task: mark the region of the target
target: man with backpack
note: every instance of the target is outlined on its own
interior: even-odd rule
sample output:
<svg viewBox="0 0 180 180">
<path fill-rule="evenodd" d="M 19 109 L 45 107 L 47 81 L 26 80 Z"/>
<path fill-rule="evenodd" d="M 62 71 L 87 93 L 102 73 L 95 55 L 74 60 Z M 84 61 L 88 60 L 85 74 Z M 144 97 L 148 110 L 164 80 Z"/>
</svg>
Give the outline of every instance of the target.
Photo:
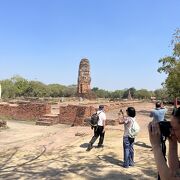
<svg viewBox="0 0 180 180">
<path fill-rule="evenodd" d="M 99 142 L 97 148 L 103 147 L 104 136 L 105 134 L 106 119 L 106 115 L 104 111 L 104 106 L 102 105 L 100 105 L 98 111 L 96 113 L 97 118 L 98 116 L 97 120 L 98 118 L 97 123 L 97 125 L 95 125 L 91 124 L 91 125 L 94 130 L 94 135 L 90 141 L 88 146 L 87 151 L 90 151 L 92 148 L 94 143 L 100 135 Z"/>
</svg>

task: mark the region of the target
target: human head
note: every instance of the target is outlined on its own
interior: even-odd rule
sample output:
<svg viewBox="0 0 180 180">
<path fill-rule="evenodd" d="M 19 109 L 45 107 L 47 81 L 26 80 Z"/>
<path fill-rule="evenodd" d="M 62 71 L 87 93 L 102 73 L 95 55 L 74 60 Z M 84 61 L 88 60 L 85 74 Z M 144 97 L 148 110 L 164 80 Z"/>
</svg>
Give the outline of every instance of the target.
<svg viewBox="0 0 180 180">
<path fill-rule="evenodd" d="M 159 102 L 156 102 L 156 108 L 160 108 L 161 106 L 161 102 L 157 101 Z"/>
<path fill-rule="evenodd" d="M 136 116 L 136 112 L 134 107 L 128 107 L 126 111 L 128 116 L 133 117 L 135 117 Z"/>
<path fill-rule="evenodd" d="M 103 110 L 104 109 L 104 105 L 99 105 L 99 110 Z"/>
<path fill-rule="evenodd" d="M 180 142 L 180 107 L 178 108 L 173 110 L 173 111 L 171 119 L 171 125 L 173 130 L 173 134 L 174 133 L 176 137 L 178 142 Z"/>
</svg>

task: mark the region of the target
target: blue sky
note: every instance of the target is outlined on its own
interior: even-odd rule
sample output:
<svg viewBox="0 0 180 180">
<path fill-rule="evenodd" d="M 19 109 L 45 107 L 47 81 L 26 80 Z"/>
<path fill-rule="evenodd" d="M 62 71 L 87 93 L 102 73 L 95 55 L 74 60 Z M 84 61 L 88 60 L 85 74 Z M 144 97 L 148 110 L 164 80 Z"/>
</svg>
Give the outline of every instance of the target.
<svg viewBox="0 0 180 180">
<path fill-rule="evenodd" d="M 137 89 L 145 88 L 149 90 L 154 90 L 161 87 L 161 83 L 165 80 L 165 75 L 157 73 L 157 68 L 159 67 L 158 60 L 167 55 L 171 55 L 172 49 L 169 45 L 173 34 L 176 28 L 180 27 L 180 0 L 79 0 L 0 0 L 0 79 L 5 79 L 17 74 L 29 80 L 38 80 L 47 84 L 52 83 L 57 83 L 66 85 L 75 84 L 77 83 L 78 68 L 80 60 L 85 57 L 89 59 L 91 64 L 92 87 L 96 86 L 103 89 L 112 90 L 134 87 Z"/>
</svg>

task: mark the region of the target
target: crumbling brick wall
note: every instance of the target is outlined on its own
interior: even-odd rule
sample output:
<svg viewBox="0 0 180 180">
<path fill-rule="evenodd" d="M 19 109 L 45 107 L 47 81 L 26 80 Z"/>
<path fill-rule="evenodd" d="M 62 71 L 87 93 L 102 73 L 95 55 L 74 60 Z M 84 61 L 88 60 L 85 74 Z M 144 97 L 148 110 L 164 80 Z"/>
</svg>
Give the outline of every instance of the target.
<svg viewBox="0 0 180 180">
<path fill-rule="evenodd" d="M 60 116 L 59 114 L 60 123 L 64 124 L 79 125 L 84 125 L 84 120 L 89 117 L 96 111 L 94 107 L 92 106 L 79 106 L 73 105 L 69 105 L 64 107 L 62 107 L 64 106 L 60 107 Z"/>
<path fill-rule="evenodd" d="M 23 104 L 23 103 L 21 104 L 0 104 L 0 116 L 8 117 L 11 118 L 21 120 L 35 120 L 39 119 L 42 115 L 47 114 L 51 112 L 51 106 L 45 103 L 27 103 Z"/>
<path fill-rule="evenodd" d="M 63 124 L 78 125 L 87 125 L 87 119 L 89 119 L 93 113 L 95 113 L 97 109 L 98 105 L 96 105 L 96 109 L 94 106 L 83 106 L 73 105 L 70 105 L 66 106 L 61 106 L 59 112 L 60 112 L 59 117 L 59 123 Z M 110 103 L 112 104 L 108 104 L 104 105 L 105 108 L 105 112 L 112 111 L 110 110 L 118 109 L 124 107 L 131 106 L 134 104 L 132 103 Z M 116 125 L 118 124 L 118 120 L 113 120 L 107 119 L 107 124 L 110 125 Z"/>
</svg>

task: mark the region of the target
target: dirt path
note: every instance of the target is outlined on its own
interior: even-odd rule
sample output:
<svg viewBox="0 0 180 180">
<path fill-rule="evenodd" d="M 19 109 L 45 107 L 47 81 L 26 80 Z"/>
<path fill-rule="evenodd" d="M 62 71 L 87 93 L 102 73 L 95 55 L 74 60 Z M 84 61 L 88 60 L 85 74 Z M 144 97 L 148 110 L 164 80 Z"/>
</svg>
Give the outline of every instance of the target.
<svg viewBox="0 0 180 180">
<path fill-rule="evenodd" d="M 0 179 L 70 179 L 116 179 L 129 180 L 135 179 L 139 180 L 152 179 L 156 179 L 156 170 L 151 149 L 149 142 L 147 130 L 147 125 L 150 121 L 149 114 L 150 109 L 153 108 L 153 104 L 140 104 L 136 106 L 137 112 L 137 118 L 142 130 L 136 140 L 135 147 L 135 166 L 125 170 L 122 166 L 123 154 L 122 140 L 123 132 L 123 126 L 111 127 L 109 126 L 106 132 L 105 139 L 104 148 L 99 149 L 94 147 L 90 152 L 86 152 L 87 143 L 90 139 L 92 135 L 92 130 L 88 127 L 70 127 L 66 125 L 59 125 L 48 127 L 36 126 L 33 124 L 22 122 L 9 121 L 8 123 L 9 129 L 0 131 Z M 116 117 L 118 110 L 107 113 L 107 117 Z"/>
</svg>

